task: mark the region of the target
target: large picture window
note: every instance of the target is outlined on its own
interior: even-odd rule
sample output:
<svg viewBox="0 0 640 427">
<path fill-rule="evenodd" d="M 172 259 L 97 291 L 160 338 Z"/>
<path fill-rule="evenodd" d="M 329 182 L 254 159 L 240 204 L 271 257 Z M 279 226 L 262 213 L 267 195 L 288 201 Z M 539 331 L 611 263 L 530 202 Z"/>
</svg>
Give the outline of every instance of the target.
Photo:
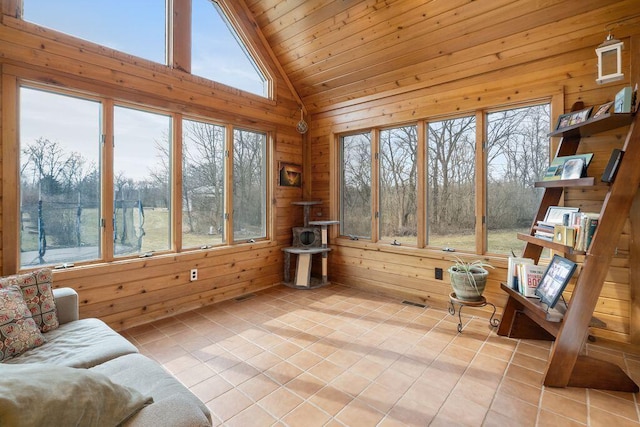
<svg viewBox="0 0 640 427">
<path fill-rule="evenodd" d="M 226 134 L 224 126 L 184 119 L 182 123 L 182 206 L 182 246 L 188 248 L 222 244 L 226 241 L 224 236 L 225 180 L 225 160 Z"/>
<path fill-rule="evenodd" d="M 102 107 L 100 102 L 23 87 L 20 90 L 20 142 L 20 207 L 20 267 L 26 268 L 42 264 L 60 264 L 77 261 L 100 259 L 100 128 Z"/>
<path fill-rule="evenodd" d="M 518 232 L 527 232 L 542 195 L 533 186 L 546 170 L 549 160 L 550 103 L 543 103 L 489 111 L 481 111 L 462 116 L 422 122 L 393 128 L 371 129 L 358 133 L 339 136 L 337 140 L 340 172 L 340 205 L 341 235 L 353 239 L 367 239 L 381 244 L 402 245 L 484 254 L 500 254 L 521 253 L 524 244 L 516 238 Z M 477 117 L 484 118 L 484 129 L 477 129 Z M 426 130 L 424 136 L 417 134 L 420 127 Z"/>
<path fill-rule="evenodd" d="M 527 233 L 540 201 L 543 188 L 534 188 L 534 183 L 542 177 L 549 163 L 549 138 L 547 134 L 550 128 L 550 104 L 542 104 L 494 112 L 487 114 L 487 252 L 504 254 L 521 253 L 526 243 L 515 238 L 518 232 Z"/>
<path fill-rule="evenodd" d="M 23 16 L 25 20 L 50 28 L 99 44 L 156 62 L 166 64 L 166 0 L 149 0 L 141 1 L 119 0 L 24 0 L 24 9 Z"/>
<path fill-rule="evenodd" d="M 427 175 L 427 244 L 431 246 L 475 251 L 475 155 L 475 115 L 429 123 L 428 128 Z"/>
<path fill-rule="evenodd" d="M 371 177 L 372 162 L 371 149 L 371 133 L 362 133 L 341 137 L 342 170 L 341 189 L 342 198 L 341 211 L 341 231 L 343 235 L 349 235 L 353 238 L 371 238 L 371 188 L 372 184 Z"/>
<path fill-rule="evenodd" d="M 417 231 L 417 127 L 414 125 L 382 130 L 379 137 L 380 197 L 379 207 L 380 227 L 380 240 L 389 242 L 404 243 L 416 245 Z"/>
<path fill-rule="evenodd" d="M 147 106 L 127 104 L 110 98 L 73 93 L 63 93 L 25 83 L 19 89 L 19 235 L 19 268 L 31 268 L 42 265 L 56 265 L 109 261 L 172 251 L 199 249 L 269 238 L 269 187 L 271 148 L 268 132 L 237 128 L 230 124 L 216 124 Z M 174 132 L 174 121 L 180 125 L 181 132 Z M 181 182 L 181 192 L 174 187 Z"/>
<path fill-rule="evenodd" d="M 233 229 L 235 241 L 242 241 L 266 237 L 267 203 L 266 193 L 267 179 L 266 171 L 267 159 L 267 138 L 265 133 L 238 129 L 234 129 L 233 134 Z"/>
<path fill-rule="evenodd" d="M 119 256 L 147 252 L 167 250 L 171 248 L 170 236 L 171 224 L 171 186 L 170 175 L 171 155 L 170 150 L 171 116 L 119 106 L 115 106 L 114 116 L 114 255 Z"/>
</svg>

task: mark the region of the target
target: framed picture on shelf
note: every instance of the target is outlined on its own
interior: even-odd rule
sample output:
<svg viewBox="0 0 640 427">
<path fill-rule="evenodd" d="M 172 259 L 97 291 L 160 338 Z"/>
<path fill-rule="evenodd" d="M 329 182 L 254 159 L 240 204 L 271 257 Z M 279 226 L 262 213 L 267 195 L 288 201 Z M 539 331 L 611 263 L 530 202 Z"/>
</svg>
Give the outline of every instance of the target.
<svg viewBox="0 0 640 427">
<path fill-rule="evenodd" d="M 579 211 L 578 207 L 549 206 L 545 215 L 543 222 L 551 224 L 562 224 L 563 222 L 564 215 Z"/>
<path fill-rule="evenodd" d="M 586 121 L 589 117 L 591 113 L 593 107 L 589 107 L 579 111 L 574 112 L 571 114 L 570 125 L 575 125 Z"/>
<path fill-rule="evenodd" d="M 561 177 L 562 180 L 572 179 L 576 179 L 581 178 L 586 170 L 585 163 L 583 158 L 574 158 L 565 161 L 563 165 Z"/>
<path fill-rule="evenodd" d="M 556 254 L 554 255 L 536 289 L 535 294 L 540 297 L 541 301 L 550 308 L 554 307 L 573 275 L 576 269 L 577 264 L 569 260 Z"/>
<path fill-rule="evenodd" d="M 555 131 L 556 130 L 560 130 L 561 129 L 569 126 L 572 114 L 570 113 L 566 113 L 568 114 L 563 114 L 559 116 Z"/>
<path fill-rule="evenodd" d="M 594 114 L 592 118 L 597 118 L 606 114 L 609 113 L 614 103 L 613 101 L 600 105 Z"/>
</svg>

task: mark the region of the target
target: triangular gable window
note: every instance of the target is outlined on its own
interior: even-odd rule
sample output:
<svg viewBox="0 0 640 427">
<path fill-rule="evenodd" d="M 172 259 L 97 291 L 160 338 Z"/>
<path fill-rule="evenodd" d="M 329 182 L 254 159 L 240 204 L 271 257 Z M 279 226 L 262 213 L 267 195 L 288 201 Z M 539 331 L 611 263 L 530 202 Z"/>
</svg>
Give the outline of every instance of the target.
<svg viewBox="0 0 640 427">
<path fill-rule="evenodd" d="M 227 18 L 224 12 L 215 1 L 207 0 L 192 0 L 192 32 L 191 73 L 208 79 L 264 97 L 268 97 L 268 80 L 252 57 L 238 34 Z"/>
</svg>

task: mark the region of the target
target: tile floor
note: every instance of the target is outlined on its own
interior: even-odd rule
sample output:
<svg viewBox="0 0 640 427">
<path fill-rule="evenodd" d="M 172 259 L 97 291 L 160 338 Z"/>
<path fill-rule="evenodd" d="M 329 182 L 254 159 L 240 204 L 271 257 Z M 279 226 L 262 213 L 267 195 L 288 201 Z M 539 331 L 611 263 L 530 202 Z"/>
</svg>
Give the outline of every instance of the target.
<svg viewBox="0 0 640 427">
<path fill-rule="evenodd" d="M 128 330 L 122 333 L 145 354 L 159 361 L 210 408 L 215 425 L 242 426 L 570 426 L 638 426 L 640 418 L 636 395 L 574 388 L 563 389 L 543 388 L 541 384 L 550 346 L 547 342 L 515 340 L 497 336 L 484 318 L 463 317 L 465 330 L 457 334 L 457 319 L 445 310 L 407 305 L 396 299 L 380 296 L 336 285 L 309 291 L 278 287 L 261 292 L 241 301 L 229 301 Z M 640 356 L 609 349 L 597 344 L 588 344 L 588 352 L 617 362 L 640 382 Z"/>
</svg>

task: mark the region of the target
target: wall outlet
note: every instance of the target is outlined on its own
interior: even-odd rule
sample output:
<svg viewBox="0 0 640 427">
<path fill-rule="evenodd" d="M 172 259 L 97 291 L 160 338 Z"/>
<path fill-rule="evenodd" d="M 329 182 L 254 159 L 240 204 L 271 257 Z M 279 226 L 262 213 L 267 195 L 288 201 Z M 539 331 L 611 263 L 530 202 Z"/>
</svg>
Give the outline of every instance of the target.
<svg viewBox="0 0 640 427">
<path fill-rule="evenodd" d="M 196 269 L 191 269 L 190 274 L 190 281 L 196 281 L 198 278 L 198 270 Z"/>
<path fill-rule="evenodd" d="M 443 280 L 443 269 L 441 268 L 437 268 L 436 266 L 435 271 L 435 279 L 439 280 Z"/>
</svg>

